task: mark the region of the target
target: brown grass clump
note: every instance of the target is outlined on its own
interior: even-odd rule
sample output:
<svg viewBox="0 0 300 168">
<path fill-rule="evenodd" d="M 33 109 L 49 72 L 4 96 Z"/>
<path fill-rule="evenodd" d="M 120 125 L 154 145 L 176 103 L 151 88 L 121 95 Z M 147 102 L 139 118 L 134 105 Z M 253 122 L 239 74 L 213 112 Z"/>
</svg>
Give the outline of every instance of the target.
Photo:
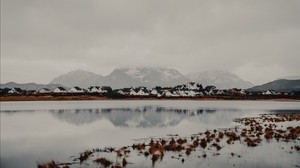
<svg viewBox="0 0 300 168">
<path fill-rule="evenodd" d="M 207 144 L 207 141 L 205 139 L 201 139 L 200 144 L 200 145 L 203 149 L 206 148 Z"/>
<path fill-rule="evenodd" d="M 90 155 L 92 155 L 93 152 L 89 150 L 84 151 L 86 152 L 80 153 L 80 157 L 79 158 L 80 162 L 82 162 L 87 159 Z"/>
<path fill-rule="evenodd" d="M 100 163 L 102 166 L 107 167 L 111 165 L 112 163 L 112 162 L 105 158 L 98 158 L 94 161 L 97 163 Z"/>
<path fill-rule="evenodd" d="M 221 150 L 221 146 L 216 143 L 213 143 L 212 146 L 215 147 L 216 147 L 217 151 Z"/>
<path fill-rule="evenodd" d="M 145 150 L 146 145 L 145 144 L 145 143 L 141 144 L 133 144 L 132 147 L 135 151 L 136 148 L 138 151 Z"/>
<path fill-rule="evenodd" d="M 187 142 L 187 140 L 185 139 L 181 139 L 180 137 L 177 141 L 177 143 L 181 145 Z"/>
<path fill-rule="evenodd" d="M 169 151 L 178 151 L 179 152 L 185 148 L 181 145 L 176 143 L 176 142 L 173 137 L 170 142 L 168 142 L 170 143 L 164 146 L 163 147 L 164 150 Z"/>
<path fill-rule="evenodd" d="M 224 133 L 223 132 L 219 132 L 218 137 L 219 139 L 223 139 L 224 135 Z"/>
<path fill-rule="evenodd" d="M 52 160 L 46 163 L 38 164 L 38 168 L 59 168 L 58 164 L 56 163 L 54 163 L 56 162 Z"/>
<path fill-rule="evenodd" d="M 294 128 L 292 127 L 287 128 L 289 129 L 289 132 L 285 137 L 286 140 L 291 139 L 296 139 L 299 135 L 300 137 L 300 126 L 298 126 Z"/>
<path fill-rule="evenodd" d="M 191 148 L 187 148 L 185 154 L 186 152 L 186 154 L 188 157 L 191 153 L 192 149 Z"/>
<path fill-rule="evenodd" d="M 225 134 L 229 139 L 234 140 L 232 141 L 238 140 L 241 138 L 238 136 L 237 135 L 235 132 L 225 132 Z"/>
<path fill-rule="evenodd" d="M 264 137 L 268 140 L 273 138 L 273 134 L 274 134 L 273 130 L 269 128 L 266 128 L 265 131 L 265 133 Z"/>
<path fill-rule="evenodd" d="M 164 155 L 164 154 L 159 151 L 155 151 L 152 155 L 152 163 L 153 167 L 155 163 L 158 159 L 162 160 Z"/>
</svg>

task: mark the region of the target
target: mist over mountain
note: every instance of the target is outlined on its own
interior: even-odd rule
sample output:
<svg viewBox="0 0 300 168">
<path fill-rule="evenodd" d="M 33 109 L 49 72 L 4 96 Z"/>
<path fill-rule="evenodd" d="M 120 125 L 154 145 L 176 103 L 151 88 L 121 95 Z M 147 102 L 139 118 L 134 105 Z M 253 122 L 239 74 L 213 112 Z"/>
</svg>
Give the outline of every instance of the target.
<svg viewBox="0 0 300 168">
<path fill-rule="evenodd" d="M 185 83 L 190 82 L 198 82 L 204 85 L 214 85 L 218 88 L 222 89 L 226 89 L 235 87 L 240 88 L 249 88 L 255 86 L 251 83 L 243 80 L 236 75 L 227 71 L 207 71 L 196 73 L 192 73 L 185 75 L 174 69 L 166 68 L 149 68 L 140 67 L 136 68 L 118 68 L 112 71 L 109 75 L 105 76 L 100 75 L 90 72 L 81 70 L 73 71 L 63 75 L 57 77 L 53 79 L 50 83 L 61 84 L 70 87 L 74 86 L 78 86 L 86 88 L 89 86 L 98 85 L 106 85 L 110 86 L 115 89 L 119 88 L 145 86 L 149 88 L 152 88 L 156 86 L 174 86 Z"/>
<path fill-rule="evenodd" d="M 163 68 L 120 68 L 116 69 L 110 74 L 103 79 L 105 79 L 103 83 L 103 84 L 111 86 L 114 88 L 133 87 L 141 86 L 145 86 L 149 88 L 151 88 L 157 86 L 174 86 L 177 84 L 187 83 L 186 82 L 190 80 L 176 70 L 175 69 Z"/>
<path fill-rule="evenodd" d="M 99 85 L 101 82 L 102 84 L 103 77 L 102 75 L 94 74 L 96 73 L 80 70 L 75 70 L 77 71 L 72 71 L 66 74 L 61 75 L 53 79 L 50 83 L 55 84 L 60 84 L 69 87 L 77 86 L 85 88 L 90 87 L 88 86 Z"/>
<path fill-rule="evenodd" d="M 187 74 L 186 76 L 192 81 L 198 82 L 204 85 L 204 86 L 209 85 L 213 85 L 220 89 L 237 88 L 243 88 L 243 89 L 252 87 L 254 86 L 251 82 L 245 81 L 236 75 L 232 73 L 227 71 L 214 70 L 212 71 L 207 71 L 192 73 Z"/>
</svg>

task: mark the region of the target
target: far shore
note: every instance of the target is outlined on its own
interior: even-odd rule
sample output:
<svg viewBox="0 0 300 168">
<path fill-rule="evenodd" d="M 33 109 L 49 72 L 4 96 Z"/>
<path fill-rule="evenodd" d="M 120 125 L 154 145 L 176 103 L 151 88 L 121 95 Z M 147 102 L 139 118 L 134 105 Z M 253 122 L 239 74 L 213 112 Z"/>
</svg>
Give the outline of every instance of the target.
<svg viewBox="0 0 300 168">
<path fill-rule="evenodd" d="M 174 97 L 170 98 L 166 97 L 159 98 L 153 97 L 133 97 L 115 98 L 111 98 L 103 96 L 85 95 L 24 95 L 20 96 L 1 96 L 0 98 L 0 102 L 21 101 L 76 101 L 97 100 L 132 100 L 136 101 L 143 100 L 182 100 L 209 101 L 226 100 L 230 100 L 237 101 L 235 100 L 256 101 L 281 101 L 300 102 L 300 98 L 275 97 L 252 97 L 248 96 L 244 97 L 240 96 L 220 96 L 198 97 L 182 97 L 178 98 Z"/>
</svg>

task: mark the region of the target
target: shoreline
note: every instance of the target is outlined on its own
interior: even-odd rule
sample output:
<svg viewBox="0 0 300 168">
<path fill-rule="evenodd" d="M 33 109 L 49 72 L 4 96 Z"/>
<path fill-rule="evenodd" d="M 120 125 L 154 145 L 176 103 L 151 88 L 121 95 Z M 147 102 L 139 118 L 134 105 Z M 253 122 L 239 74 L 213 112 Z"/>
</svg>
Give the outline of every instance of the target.
<svg viewBox="0 0 300 168">
<path fill-rule="evenodd" d="M 293 102 L 300 102 L 300 98 L 286 97 L 254 97 L 246 96 L 248 97 L 236 96 L 220 96 L 198 97 L 177 97 L 179 98 L 173 97 L 169 97 L 171 98 L 165 97 L 160 98 L 154 97 L 132 97 L 116 98 L 112 98 L 103 96 L 85 95 L 30 95 L 26 96 L 22 95 L 24 96 L 1 96 L 0 98 L 0 102 L 26 101 L 79 101 L 96 100 L 100 101 L 111 100 L 130 100 L 134 101 L 147 100 L 173 100 L 192 101 L 190 100 L 199 101 L 223 101 L 221 100 L 228 101 L 272 101 Z"/>
</svg>

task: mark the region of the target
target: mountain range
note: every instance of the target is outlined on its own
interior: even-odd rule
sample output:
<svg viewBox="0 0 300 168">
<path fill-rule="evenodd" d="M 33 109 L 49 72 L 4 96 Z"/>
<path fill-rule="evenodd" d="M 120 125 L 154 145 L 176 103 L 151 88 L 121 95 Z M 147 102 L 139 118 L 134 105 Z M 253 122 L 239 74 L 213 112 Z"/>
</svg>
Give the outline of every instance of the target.
<svg viewBox="0 0 300 168">
<path fill-rule="evenodd" d="M 254 85 L 250 82 L 242 80 L 242 79 L 235 74 L 232 73 L 228 71 L 213 70 L 215 71 L 206 71 L 195 73 L 190 73 L 185 76 L 188 78 L 192 81 L 200 83 L 205 86 L 209 85 L 213 85 L 220 89 L 237 88 L 244 88 L 242 89 L 253 87 Z"/>
<path fill-rule="evenodd" d="M 226 89 L 234 87 L 241 88 L 249 88 L 255 86 L 251 83 L 243 80 L 236 75 L 230 72 L 226 71 L 207 71 L 195 73 L 184 75 L 177 70 L 168 68 L 148 68 L 141 67 L 137 68 L 118 68 L 112 71 L 109 75 L 105 76 L 86 71 L 80 70 L 72 71 L 66 74 L 61 75 L 53 79 L 50 83 L 55 84 L 60 84 L 68 87 L 77 86 L 86 88 L 90 86 L 97 85 L 106 85 L 110 86 L 115 89 L 119 88 L 132 87 L 145 86 L 149 88 L 152 88 L 156 86 L 174 86 L 191 82 L 198 82 L 204 85 L 213 85 L 221 89 Z"/>
<path fill-rule="evenodd" d="M 267 90 L 284 91 L 300 91 L 300 80 L 298 77 L 298 80 L 295 80 L 281 79 L 266 83 L 266 84 L 256 86 L 249 89 L 249 91 L 263 91 Z"/>
<path fill-rule="evenodd" d="M 239 88 L 247 89 L 253 91 L 273 90 L 278 91 L 296 91 L 300 90 L 300 76 L 287 77 L 263 84 L 264 85 L 255 86 L 251 83 L 242 79 L 236 75 L 230 72 L 217 70 L 211 71 L 206 71 L 194 73 L 190 73 L 185 75 L 174 69 L 166 68 L 151 68 L 139 67 L 137 68 L 118 68 L 112 71 L 109 75 L 105 76 L 91 72 L 80 70 L 73 71 L 59 76 L 51 80 L 49 84 L 41 84 L 31 83 L 19 84 L 14 82 L 10 82 L 5 84 L 1 84 L 1 88 L 19 88 L 27 90 L 38 90 L 44 88 L 48 88 L 52 90 L 59 86 L 65 87 L 67 89 L 76 86 L 86 88 L 90 86 L 102 86 L 106 85 L 110 86 L 114 89 L 129 87 L 145 86 L 148 88 L 152 88 L 156 86 L 161 86 L 170 87 L 191 82 L 196 82 L 200 83 L 204 86 L 213 85 L 220 89 Z"/>
<path fill-rule="evenodd" d="M 50 88 L 48 89 L 53 90 L 57 87 L 61 86 L 66 88 L 67 90 L 68 88 L 60 84 L 43 84 L 29 83 L 25 83 L 21 84 L 13 82 L 7 82 L 9 83 L 1 84 L 1 88 L 19 88 L 25 90 L 39 90 L 43 88 Z"/>
</svg>

